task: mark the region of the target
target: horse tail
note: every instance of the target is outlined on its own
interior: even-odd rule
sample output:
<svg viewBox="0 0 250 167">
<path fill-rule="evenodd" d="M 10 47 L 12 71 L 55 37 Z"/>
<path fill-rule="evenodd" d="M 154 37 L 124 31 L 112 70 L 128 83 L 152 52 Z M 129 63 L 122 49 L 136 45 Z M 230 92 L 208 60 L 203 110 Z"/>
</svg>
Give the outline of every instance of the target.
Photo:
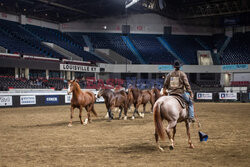
<svg viewBox="0 0 250 167">
<path fill-rule="evenodd" d="M 165 140 L 166 136 L 166 135 L 163 125 L 161 114 L 160 111 L 161 113 L 161 108 L 160 110 L 162 102 L 158 102 L 154 105 L 153 112 L 154 116 L 155 130 L 156 132 L 162 140 Z"/>
<path fill-rule="evenodd" d="M 93 114 L 97 117 L 97 114 L 94 108 L 94 104 L 96 101 L 96 97 L 94 93 L 92 93 L 93 102 L 92 105 L 92 109 L 91 110 Z"/>
<path fill-rule="evenodd" d="M 96 117 L 97 117 L 97 114 L 94 108 L 94 104 L 92 107 L 92 110 L 91 110 Z"/>
</svg>

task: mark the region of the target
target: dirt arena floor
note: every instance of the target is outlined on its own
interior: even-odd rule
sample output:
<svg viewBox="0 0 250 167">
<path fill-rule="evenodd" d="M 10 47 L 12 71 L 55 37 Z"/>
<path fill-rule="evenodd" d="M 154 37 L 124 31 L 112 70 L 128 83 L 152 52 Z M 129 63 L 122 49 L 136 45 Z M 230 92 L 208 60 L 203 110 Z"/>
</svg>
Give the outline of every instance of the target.
<svg viewBox="0 0 250 167">
<path fill-rule="evenodd" d="M 190 149 L 188 146 L 184 122 L 177 125 L 176 146 L 174 150 L 168 150 L 169 141 L 160 143 L 166 151 L 162 152 L 158 151 L 155 146 L 154 133 L 153 114 L 149 113 L 145 114 L 145 118 L 138 118 L 134 120 L 115 120 L 111 122 L 107 122 L 104 118 L 106 111 L 104 104 L 96 104 L 95 106 L 99 116 L 94 118 L 92 123 L 84 126 L 79 123 L 78 110 L 74 112 L 74 120 L 72 128 L 67 126 L 69 119 L 69 106 L 32 107 L 14 108 L 0 108 L 0 166 L 16 166 L 20 167 L 25 166 L 59 166 L 95 166 L 154 166 L 179 166 L 183 167 L 188 166 L 196 167 L 207 166 L 230 166 L 234 167 L 243 166 L 249 166 L 250 162 L 250 104 L 238 103 L 196 103 L 195 106 L 202 125 L 202 131 L 208 134 L 209 137 L 207 142 L 200 142 L 198 136 L 198 129 L 197 125 L 191 126 L 191 134 L 195 149 Z M 128 117 L 131 117 L 132 113 L 130 111 Z M 86 112 L 84 112 L 84 117 L 86 116 Z"/>
</svg>

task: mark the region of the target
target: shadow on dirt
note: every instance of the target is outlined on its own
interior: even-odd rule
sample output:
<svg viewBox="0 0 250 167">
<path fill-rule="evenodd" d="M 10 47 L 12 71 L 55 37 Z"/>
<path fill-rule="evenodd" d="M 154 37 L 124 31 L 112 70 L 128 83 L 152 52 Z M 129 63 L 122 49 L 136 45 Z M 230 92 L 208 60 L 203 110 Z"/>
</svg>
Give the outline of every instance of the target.
<svg viewBox="0 0 250 167">
<path fill-rule="evenodd" d="M 157 151 L 156 146 L 151 143 L 142 143 L 138 144 L 132 144 L 128 146 L 122 147 L 121 146 L 118 150 L 123 153 L 136 153 L 134 152 L 139 153 L 149 153 L 149 154 L 155 151 Z"/>
<path fill-rule="evenodd" d="M 67 126 L 69 122 L 55 122 L 57 123 L 45 124 L 38 124 L 34 125 L 20 126 L 10 126 L 13 128 L 30 128 L 45 127 L 56 127 L 63 126 Z M 74 125 L 79 124 L 81 123 L 78 121 L 73 121 L 73 125 L 76 124 Z"/>
</svg>

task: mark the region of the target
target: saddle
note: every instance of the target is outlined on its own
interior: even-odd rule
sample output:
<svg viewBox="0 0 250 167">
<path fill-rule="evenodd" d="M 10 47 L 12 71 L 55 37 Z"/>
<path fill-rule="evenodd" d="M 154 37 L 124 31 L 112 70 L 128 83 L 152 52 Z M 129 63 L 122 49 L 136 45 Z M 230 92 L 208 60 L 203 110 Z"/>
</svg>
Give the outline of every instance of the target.
<svg viewBox="0 0 250 167">
<path fill-rule="evenodd" d="M 179 103 L 184 110 L 184 108 L 188 109 L 187 105 L 188 107 L 188 105 L 185 99 L 181 96 L 177 94 L 171 94 L 170 96 L 174 97 Z"/>
</svg>

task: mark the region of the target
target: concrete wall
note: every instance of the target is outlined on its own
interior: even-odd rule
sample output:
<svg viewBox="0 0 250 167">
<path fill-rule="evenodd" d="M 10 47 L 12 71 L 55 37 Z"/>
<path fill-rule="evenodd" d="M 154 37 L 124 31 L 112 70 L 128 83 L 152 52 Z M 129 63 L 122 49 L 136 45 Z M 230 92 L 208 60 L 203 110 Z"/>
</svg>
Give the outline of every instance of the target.
<svg viewBox="0 0 250 167">
<path fill-rule="evenodd" d="M 225 31 L 222 29 L 202 26 L 204 27 L 198 26 L 192 26 L 195 24 L 190 23 L 180 22 L 166 18 L 156 14 L 138 14 L 136 15 L 129 15 L 127 19 L 127 24 L 131 26 L 130 29 L 132 34 L 133 33 L 156 34 L 163 34 L 164 26 L 172 26 L 172 34 L 184 34 L 205 35 L 210 35 L 216 33 L 222 33 Z M 102 32 L 121 33 L 122 25 L 126 25 L 126 17 L 124 16 L 122 17 L 113 17 L 101 19 L 89 20 L 75 21 L 67 23 L 60 24 L 60 30 L 67 32 Z M 106 26 L 106 29 L 103 27 Z"/>
<path fill-rule="evenodd" d="M 172 70 L 159 70 L 159 66 L 162 66 L 160 65 L 143 65 L 117 64 L 99 64 L 100 68 L 105 68 L 105 72 L 116 73 L 167 73 L 171 71 Z M 207 66 L 197 65 L 184 65 L 182 69 L 184 71 L 188 73 L 198 73 L 196 72 L 203 73 L 224 73 L 231 72 L 242 73 L 240 72 L 246 73 L 250 73 L 250 65 L 248 65 L 248 69 L 241 69 L 237 70 L 223 71 L 221 65 L 211 65 Z"/>
<path fill-rule="evenodd" d="M 34 25 L 38 26 L 45 27 L 53 29 L 57 29 L 57 30 L 59 29 L 59 25 L 58 24 L 49 22 L 36 19 L 26 17 L 25 15 L 15 15 L 2 12 L 0 12 L 0 19 L 7 20 L 20 23 L 23 24 L 27 24 Z"/>
</svg>

